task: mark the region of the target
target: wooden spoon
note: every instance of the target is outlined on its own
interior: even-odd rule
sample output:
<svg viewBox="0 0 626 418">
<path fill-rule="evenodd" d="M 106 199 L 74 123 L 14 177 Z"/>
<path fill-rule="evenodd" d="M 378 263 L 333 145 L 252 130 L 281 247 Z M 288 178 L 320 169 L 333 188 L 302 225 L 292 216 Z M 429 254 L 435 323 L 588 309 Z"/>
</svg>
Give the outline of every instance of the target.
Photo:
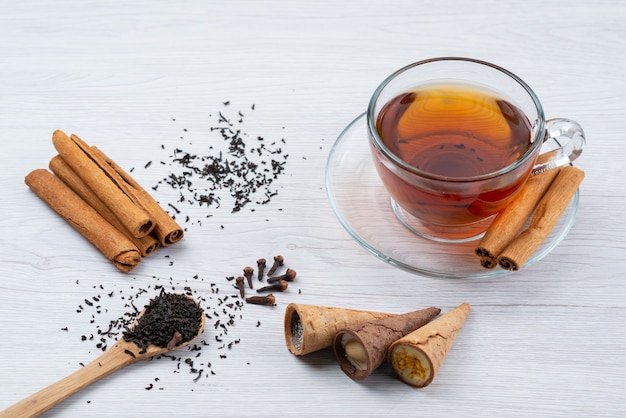
<svg viewBox="0 0 626 418">
<path fill-rule="evenodd" d="M 128 342 L 121 339 L 100 356 L 82 368 L 64 378 L 33 394 L 10 407 L 0 412 L 0 418 L 21 417 L 34 417 L 46 411 L 85 387 L 114 372 L 137 361 L 150 358 L 186 346 L 202 333 L 205 322 L 205 315 L 201 314 L 201 322 L 196 336 L 176 346 L 160 347 L 149 343 L 145 352 L 133 342 Z M 137 317 L 133 325 L 137 323 L 138 319 L 144 314 L 145 308 Z M 197 304 L 196 300 L 187 295 Z"/>
</svg>

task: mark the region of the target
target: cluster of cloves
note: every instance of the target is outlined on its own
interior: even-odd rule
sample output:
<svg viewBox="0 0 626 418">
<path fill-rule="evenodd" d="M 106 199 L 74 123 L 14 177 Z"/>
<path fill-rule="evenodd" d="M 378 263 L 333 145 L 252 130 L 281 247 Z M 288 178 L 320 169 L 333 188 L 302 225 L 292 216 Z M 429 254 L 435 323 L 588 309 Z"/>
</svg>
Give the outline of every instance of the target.
<svg viewBox="0 0 626 418">
<path fill-rule="evenodd" d="M 270 292 L 274 291 L 283 292 L 288 288 L 288 282 L 294 281 L 297 274 L 295 270 L 289 268 L 281 275 L 274 276 L 279 267 L 284 266 L 284 258 L 280 254 L 274 257 L 274 262 L 267 271 L 267 280 L 268 285 L 257 289 L 256 293 Z M 245 297 L 246 289 L 246 281 L 250 290 L 254 288 L 253 284 L 254 268 L 250 266 L 246 266 L 243 270 L 243 275 L 237 276 L 235 280 L 235 286 L 239 291 L 240 297 L 248 303 L 262 305 L 274 306 L 275 302 L 275 296 L 271 293 L 265 296 L 255 296 Z M 263 281 L 267 265 L 265 257 L 257 259 L 257 278 L 259 282 Z"/>
</svg>

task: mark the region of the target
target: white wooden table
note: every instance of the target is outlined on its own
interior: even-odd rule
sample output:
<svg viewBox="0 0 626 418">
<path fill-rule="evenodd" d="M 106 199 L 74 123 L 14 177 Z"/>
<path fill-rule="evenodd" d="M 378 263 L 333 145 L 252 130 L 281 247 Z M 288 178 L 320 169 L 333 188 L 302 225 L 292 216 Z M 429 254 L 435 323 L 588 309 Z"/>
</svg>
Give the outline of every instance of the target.
<svg viewBox="0 0 626 418">
<path fill-rule="evenodd" d="M 204 299 L 208 311 L 235 315 L 228 334 L 208 323 L 201 351 L 180 350 L 174 359 L 164 358 L 136 364 L 102 380 L 48 411 L 45 416 L 321 416 L 325 415 L 398 416 L 623 416 L 626 412 L 626 272 L 625 176 L 626 3 L 614 1 L 399 1 L 377 2 L 209 1 L 61 2 L 7 0 L 0 5 L 0 126 L 3 139 L 0 214 L 0 411 L 99 356 L 97 332 L 130 309 L 127 305 L 142 288 L 149 291 L 135 300 L 139 306 L 161 286 L 181 291 L 186 285 Z M 576 223 L 564 241 L 542 261 L 516 274 L 489 280 L 449 280 L 424 277 L 394 268 L 359 246 L 339 224 L 328 202 L 324 180 L 327 156 L 339 132 L 362 111 L 375 87 L 391 72 L 410 62 L 437 56 L 467 56 L 487 60 L 510 69 L 529 83 L 541 99 L 548 117 L 570 117 L 586 129 L 588 144 L 577 166 L 586 171 Z M 236 119 L 239 110 L 246 116 L 241 127 L 250 145 L 260 136 L 288 156 L 285 171 L 271 186 L 279 193 L 266 205 L 251 204 L 232 214 L 226 198 L 220 208 L 178 203 L 179 191 L 162 184 L 154 193 L 158 200 L 176 205 L 187 234 L 182 243 L 157 251 L 128 274 L 121 273 L 29 191 L 23 177 L 34 168 L 46 167 L 55 152 L 50 140 L 55 128 L 76 134 L 107 153 L 149 188 L 174 169 L 172 153 L 176 147 L 210 155 L 209 145 L 219 142 L 210 129 L 220 111 Z M 329 349 L 297 359 L 284 346 L 282 323 L 284 309 L 289 302 L 400 312 L 433 305 L 446 311 L 464 301 L 472 304 L 472 312 L 434 383 L 419 391 L 396 380 L 387 365 L 359 384 L 343 375 Z M 247 305 L 233 313 L 223 298 L 237 294 L 226 277 L 239 274 L 244 266 L 280 253 L 299 276 L 272 308 Z M 198 380 L 186 360 L 204 368 Z"/>
</svg>

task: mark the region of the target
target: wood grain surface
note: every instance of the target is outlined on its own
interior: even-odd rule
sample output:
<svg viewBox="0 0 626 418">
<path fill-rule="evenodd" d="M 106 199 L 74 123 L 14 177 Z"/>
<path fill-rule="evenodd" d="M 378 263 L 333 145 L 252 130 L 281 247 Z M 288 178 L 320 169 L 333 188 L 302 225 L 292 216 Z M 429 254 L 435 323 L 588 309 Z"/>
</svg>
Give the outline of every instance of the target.
<svg viewBox="0 0 626 418">
<path fill-rule="evenodd" d="M 160 1 L 106 2 L 6 0 L 0 4 L 0 124 L 2 139 L 0 190 L 0 411 L 78 369 L 102 353 L 97 345 L 113 320 L 145 304 L 162 286 L 168 290 L 193 289 L 211 315 L 198 350 L 181 349 L 176 355 L 137 363 L 95 383 L 47 412 L 46 417 L 198 416 L 350 416 L 611 417 L 625 414 L 626 371 L 626 217 L 626 141 L 626 57 L 626 3 L 612 0 L 584 1 L 391 0 L 386 2 L 326 1 Z M 478 280 L 434 279 L 402 271 L 378 259 L 354 241 L 337 220 L 327 199 L 324 175 L 330 149 L 342 129 L 366 108 L 371 93 L 387 75 L 410 62 L 438 56 L 465 56 L 487 60 L 511 70 L 530 84 L 542 101 L 547 117 L 567 117 L 580 122 L 589 142 L 576 166 L 585 171 L 576 221 L 567 238 L 545 258 L 529 268 L 501 278 Z M 128 275 L 120 272 L 30 191 L 23 179 L 33 169 L 46 167 L 55 153 L 50 137 L 57 128 L 77 135 L 106 153 L 158 199 L 185 226 L 186 236 L 179 244 L 158 250 Z M 432 385 L 419 391 L 399 382 L 387 364 L 358 384 L 343 375 L 329 349 L 296 358 L 286 350 L 282 325 L 284 309 L 291 302 L 400 313 L 432 305 L 447 311 L 465 301 L 471 304 L 472 312 Z M 253 202 L 234 214 L 227 195 L 218 207 L 188 203 L 189 196 L 161 181 L 177 169 L 176 149 L 202 156 L 214 154 L 223 142 L 212 130 L 221 112 L 240 129 L 249 148 L 262 142 L 279 152 L 272 157 L 287 163 L 269 188 L 277 193 L 266 205 Z M 276 295 L 277 306 L 229 307 L 238 292 L 226 277 L 241 274 L 242 268 L 278 254 L 299 274 L 286 292 Z M 204 187 L 198 177 L 192 187 Z"/>
</svg>

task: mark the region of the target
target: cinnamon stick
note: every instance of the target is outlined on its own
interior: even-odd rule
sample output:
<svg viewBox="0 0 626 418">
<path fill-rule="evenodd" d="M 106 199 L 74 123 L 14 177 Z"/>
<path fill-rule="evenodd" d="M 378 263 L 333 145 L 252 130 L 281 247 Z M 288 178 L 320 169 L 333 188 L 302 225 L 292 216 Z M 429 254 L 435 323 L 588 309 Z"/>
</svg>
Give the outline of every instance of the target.
<svg viewBox="0 0 626 418">
<path fill-rule="evenodd" d="M 569 204 L 584 177 L 584 172 L 572 166 L 566 166 L 560 171 L 539 203 L 528 228 L 507 245 L 498 258 L 498 265 L 507 270 L 518 270 L 530 257 L 548 236 Z"/>
<path fill-rule="evenodd" d="M 481 257 L 481 265 L 486 268 L 492 268 L 498 265 L 497 259 L 501 252 L 507 245 L 519 232 L 530 217 L 533 211 L 560 171 L 560 168 L 555 168 L 529 178 L 521 190 L 507 206 L 496 216 L 475 250 L 476 255 Z"/>
<path fill-rule="evenodd" d="M 53 133 L 52 142 L 63 159 L 81 178 L 86 184 L 109 208 L 119 220 L 135 237 L 140 238 L 149 234 L 155 226 L 145 210 L 135 204 L 119 185 L 111 175 L 108 165 L 100 159 L 91 151 L 90 147 L 79 138 L 74 135 L 70 138 L 63 132 L 58 130 Z"/>
<path fill-rule="evenodd" d="M 133 269 L 141 260 L 141 254 L 134 244 L 128 240 L 124 234 L 114 227 L 62 182 L 47 170 L 43 169 L 37 169 L 26 175 L 25 182 L 32 191 L 44 201 L 98 249 L 121 271 L 127 272 Z"/>
<path fill-rule="evenodd" d="M 150 216 L 154 224 L 154 228 L 152 233 L 159 241 L 161 245 L 166 246 L 173 244 L 179 241 L 183 238 L 184 232 L 180 226 L 138 182 L 134 178 L 100 150 L 96 147 L 92 145 L 91 149 L 93 153 L 106 162 L 120 179 L 120 187 L 130 196 L 136 204 L 144 209 Z"/>
<path fill-rule="evenodd" d="M 62 158 L 59 154 L 51 159 L 49 166 L 50 170 L 73 191 L 79 196 L 113 226 L 124 234 L 140 251 L 143 256 L 148 256 L 159 247 L 159 242 L 153 235 L 147 235 L 137 239 L 118 219 L 109 208 L 81 178 Z"/>
</svg>

